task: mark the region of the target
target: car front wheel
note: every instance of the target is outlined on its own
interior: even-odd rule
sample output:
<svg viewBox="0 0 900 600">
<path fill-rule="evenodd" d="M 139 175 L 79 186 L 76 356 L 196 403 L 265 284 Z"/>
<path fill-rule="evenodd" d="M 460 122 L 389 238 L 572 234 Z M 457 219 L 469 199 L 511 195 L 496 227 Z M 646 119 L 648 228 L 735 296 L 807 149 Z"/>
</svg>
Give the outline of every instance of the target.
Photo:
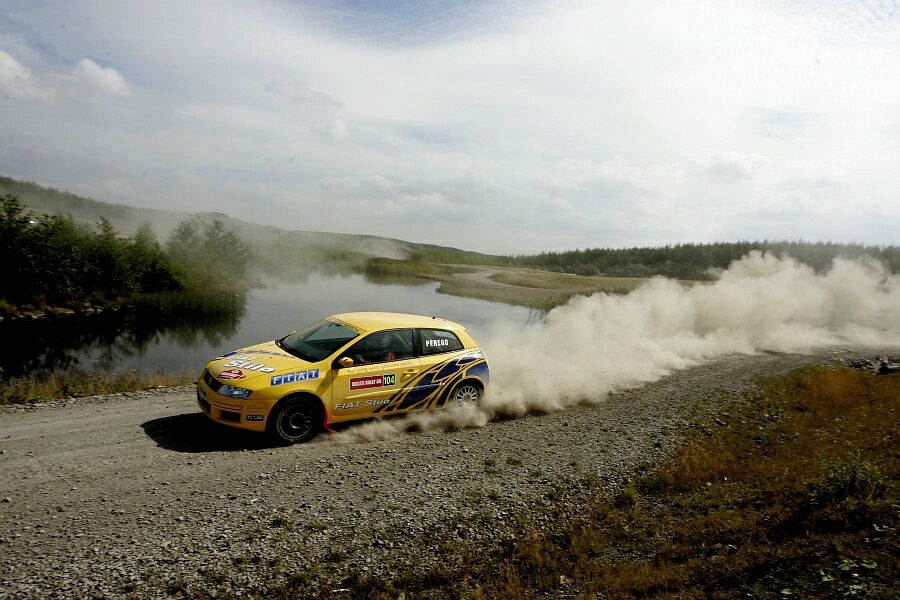
<svg viewBox="0 0 900 600">
<path fill-rule="evenodd" d="M 279 404 L 269 419 L 267 431 L 275 443 L 289 444 L 305 442 L 316 436 L 322 427 L 322 408 L 318 400 L 311 398 L 298 397 L 287 399 Z"/>
</svg>

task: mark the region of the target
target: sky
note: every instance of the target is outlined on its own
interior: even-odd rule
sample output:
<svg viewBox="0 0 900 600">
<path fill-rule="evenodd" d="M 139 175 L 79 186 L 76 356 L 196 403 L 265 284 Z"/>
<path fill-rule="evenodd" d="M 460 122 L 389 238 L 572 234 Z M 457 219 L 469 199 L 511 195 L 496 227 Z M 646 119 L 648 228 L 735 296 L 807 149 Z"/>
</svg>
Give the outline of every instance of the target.
<svg viewBox="0 0 900 600">
<path fill-rule="evenodd" d="M 291 229 L 371 234 L 501 254 L 688 242 L 776 239 L 900 244 L 900 9 L 894 1 L 790 0 L 581 1 L 321 0 L 63 1 L 0 0 L 0 173 L 109 202 L 191 212 L 219 211 L 248 221 Z"/>
</svg>

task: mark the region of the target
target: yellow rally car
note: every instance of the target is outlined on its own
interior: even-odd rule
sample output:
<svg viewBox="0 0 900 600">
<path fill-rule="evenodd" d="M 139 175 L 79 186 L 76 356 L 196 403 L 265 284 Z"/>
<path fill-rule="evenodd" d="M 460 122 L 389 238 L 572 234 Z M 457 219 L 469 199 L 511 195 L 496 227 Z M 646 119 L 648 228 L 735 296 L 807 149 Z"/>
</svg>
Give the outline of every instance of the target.
<svg viewBox="0 0 900 600">
<path fill-rule="evenodd" d="M 461 325 L 440 318 L 394 313 L 339 313 L 311 324 L 282 338 L 241 349 L 220 356 L 208 363 L 197 383 L 198 402 L 203 412 L 216 422 L 234 427 L 267 433 L 278 443 L 306 442 L 323 429 L 328 430 L 332 424 L 405 413 L 413 410 L 441 408 L 449 404 L 478 403 L 490 378 L 485 356 Z"/>
</svg>

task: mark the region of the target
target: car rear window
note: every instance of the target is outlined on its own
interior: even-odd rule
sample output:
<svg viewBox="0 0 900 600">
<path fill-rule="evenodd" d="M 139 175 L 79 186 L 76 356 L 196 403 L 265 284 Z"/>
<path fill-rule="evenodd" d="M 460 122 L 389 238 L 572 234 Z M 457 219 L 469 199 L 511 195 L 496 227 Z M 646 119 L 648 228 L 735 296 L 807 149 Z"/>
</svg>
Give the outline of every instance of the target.
<svg viewBox="0 0 900 600">
<path fill-rule="evenodd" d="M 339 323 L 326 320 L 321 320 L 291 334 L 280 340 L 281 347 L 288 352 L 310 362 L 318 362 L 329 356 L 349 341 L 359 335 L 354 331 Z"/>
<path fill-rule="evenodd" d="M 465 347 L 454 333 L 446 330 L 430 329 L 421 329 L 422 347 L 422 351 L 423 355 L 428 355 L 460 350 Z"/>
</svg>

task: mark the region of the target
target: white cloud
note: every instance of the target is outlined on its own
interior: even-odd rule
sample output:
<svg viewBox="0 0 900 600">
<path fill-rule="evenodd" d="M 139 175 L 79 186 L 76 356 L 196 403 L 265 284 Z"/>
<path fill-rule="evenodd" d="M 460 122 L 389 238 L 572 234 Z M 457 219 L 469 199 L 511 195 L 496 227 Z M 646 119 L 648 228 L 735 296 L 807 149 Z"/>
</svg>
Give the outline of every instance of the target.
<svg viewBox="0 0 900 600">
<path fill-rule="evenodd" d="M 735 183 L 752 177 L 756 174 L 770 162 L 768 158 L 757 155 L 743 155 L 736 152 L 720 151 L 714 151 L 701 166 L 702 175 L 724 182 Z"/>
<path fill-rule="evenodd" d="M 288 101 L 295 104 L 303 106 L 317 105 L 325 107 L 336 108 L 340 107 L 340 103 L 327 94 L 317 90 L 312 89 L 304 82 L 295 79 L 284 81 L 276 81 L 270 82 L 265 89 L 273 94 L 284 98 Z"/>
<path fill-rule="evenodd" d="M 26 67 L 5 51 L 0 50 L 0 94 L 8 98 L 22 99 L 32 98 L 41 95 L 34 83 L 30 69 Z"/>
<path fill-rule="evenodd" d="M 203 0 L 191 3 L 76 3 L 36 4 L 20 31 L 53 31 L 32 41 L 31 55 L 12 50 L 0 62 L 0 83 L 6 91 L 11 80 L 66 100 L 35 107 L 21 95 L 6 102 L 0 121 L 9 148 L 0 148 L 4 168 L 52 183 L 110 200 L 189 210 L 223 210 L 259 222 L 376 234 L 504 252 L 599 245 L 763 237 L 858 239 L 872 233 L 872 242 L 896 242 L 900 211 L 895 181 L 897 108 L 900 104 L 900 37 L 896 23 L 879 17 L 877 36 L 835 35 L 840 18 L 805 9 L 794 11 L 767 0 L 609 3 L 580 1 L 528 5 L 518 17 L 425 44 L 390 47 L 334 34 L 295 3 Z M 86 58 L 73 67 L 64 57 L 108 57 L 130 77 Z M 858 206 L 852 219 L 835 219 L 847 204 Z"/>
<path fill-rule="evenodd" d="M 131 97 L 131 91 L 126 81 L 116 69 L 109 67 L 102 67 L 95 62 L 88 58 L 82 58 L 77 64 L 74 70 L 76 76 L 88 82 L 104 93 L 116 96 L 127 97 Z"/>
<path fill-rule="evenodd" d="M 27 82 L 31 76 L 30 70 L 25 67 L 6 52 L 0 51 L 0 81 L 5 85 L 21 84 Z"/>
<path fill-rule="evenodd" d="M 335 119 L 332 123 L 331 132 L 333 136 L 337 140 L 342 140 L 346 138 L 348 129 L 346 123 L 343 119 Z"/>
</svg>

